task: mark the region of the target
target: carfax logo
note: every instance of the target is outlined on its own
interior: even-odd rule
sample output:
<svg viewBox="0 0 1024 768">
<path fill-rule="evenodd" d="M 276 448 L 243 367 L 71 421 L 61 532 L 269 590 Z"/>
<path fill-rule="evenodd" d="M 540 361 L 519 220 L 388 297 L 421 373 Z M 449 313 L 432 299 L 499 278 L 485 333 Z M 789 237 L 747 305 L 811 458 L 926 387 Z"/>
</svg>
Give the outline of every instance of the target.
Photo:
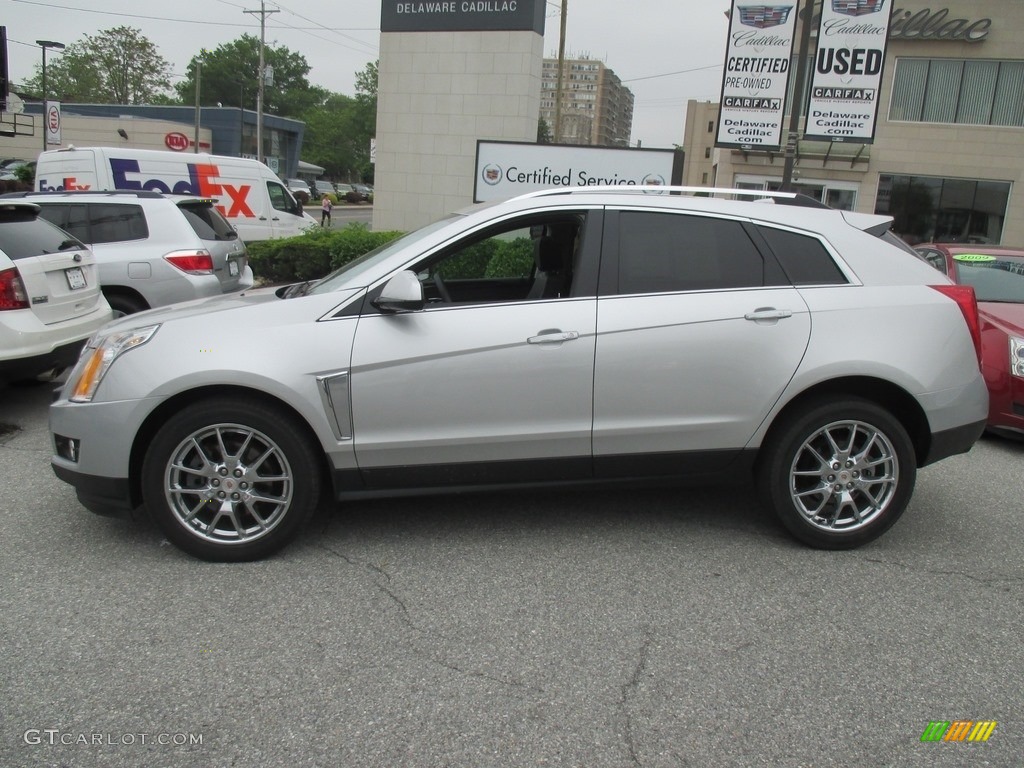
<svg viewBox="0 0 1024 768">
<path fill-rule="evenodd" d="M 786 24 L 793 5 L 754 5 L 752 6 L 739 6 L 740 21 L 744 25 L 761 29 L 765 29 Z"/>
<path fill-rule="evenodd" d="M 482 170 L 482 178 L 485 183 L 492 186 L 499 184 L 501 181 L 503 173 L 502 169 L 499 165 L 493 164 L 486 164 Z"/>
<path fill-rule="evenodd" d="M 954 742 L 987 742 L 997 726 L 997 721 L 977 721 L 959 720 L 957 721 L 930 721 L 920 738 L 921 742 L 935 742 L 939 741 Z"/>
</svg>

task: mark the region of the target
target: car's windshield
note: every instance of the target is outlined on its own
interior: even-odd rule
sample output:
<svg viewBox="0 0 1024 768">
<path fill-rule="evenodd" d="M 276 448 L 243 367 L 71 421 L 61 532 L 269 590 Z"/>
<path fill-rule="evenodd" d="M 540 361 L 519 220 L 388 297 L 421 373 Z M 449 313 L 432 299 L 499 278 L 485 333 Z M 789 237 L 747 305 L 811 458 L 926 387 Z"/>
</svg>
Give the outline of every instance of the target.
<svg viewBox="0 0 1024 768">
<path fill-rule="evenodd" d="M 407 246 L 411 242 L 428 235 L 448 225 L 457 216 L 451 216 L 438 221 L 393 240 L 349 262 L 326 276 L 309 289 L 306 293 L 311 294 L 321 294 L 330 292 L 349 282 L 360 274 L 370 269 L 396 252 Z"/>
<path fill-rule="evenodd" d="M 1024 257 L 1019 258 L 981 254 L 955 254 L 953 257 L 956 267 L 958 282 L 974 287 L 978 301 L 1006 302 L 1019 303 L 1024 302 Z"/>
</svg>

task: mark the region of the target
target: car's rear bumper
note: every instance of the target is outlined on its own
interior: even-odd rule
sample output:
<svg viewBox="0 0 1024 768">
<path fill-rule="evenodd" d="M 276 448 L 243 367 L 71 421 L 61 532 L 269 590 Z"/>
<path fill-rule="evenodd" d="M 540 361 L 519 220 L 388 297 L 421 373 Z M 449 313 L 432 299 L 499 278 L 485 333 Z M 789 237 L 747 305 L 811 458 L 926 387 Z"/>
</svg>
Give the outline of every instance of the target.
<svg viewBox="0 0 1024 768">
<path fill-rule="evenodd" d="M 919 463 L 921 467 L 934 463 L 948 457 L 969 451 L 976 441 L 980 438 L 986 427 L 986 420 L 982 420 L 973 423 L 933 433 L 929 450 Z"/>
<path fill-rule="evenodd" d="M 87 339 L 83 338 L 79 340 L 59 346 L 49 352 L 28 357 L 4 360 L 0 360 L 0 380 L 14 381 L 30 379 L 52 370 L 72 367 L 76 362 Z"/>
</svg>

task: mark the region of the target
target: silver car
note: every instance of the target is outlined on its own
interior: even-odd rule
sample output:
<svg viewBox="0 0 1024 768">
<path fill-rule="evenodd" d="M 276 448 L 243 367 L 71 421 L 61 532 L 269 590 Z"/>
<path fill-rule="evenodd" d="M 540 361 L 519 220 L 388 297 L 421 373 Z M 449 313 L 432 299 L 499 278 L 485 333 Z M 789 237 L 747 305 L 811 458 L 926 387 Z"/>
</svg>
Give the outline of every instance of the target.
<svg viewBox="0 0 1024 768">
<path fill-rule="evenodd" d="M 218 209 L 214 199 L 183 195 L 169 195 L 148 191 L 112 191 L 108 192 L 34 192 L 17 195 L 40 206 L 41 216 L 90 246 L 96 257 L 102 289 L 116 317 L 177 302 L 244 290 L 251 287 L 254 281 L 245 245 Z"/>
<path fill-rule="evenodd" d="M 980 336 L 972 289 L 953 285 L 888 233 L 890 219 L 811 206 L 809 200 L 778 192 L 767 202 L 667 194 L 664 187 L 565 189 L 533 194 L 452 216 L 358 258 L 304 291 L 261 290 L 159 310 L 113 323 L 91 340 L 51 410 L 55 471 L 91 510 L 104 514 L 149 515 L 172 542 L 195 556 L 218 561 L 264 557 L 290 541 L 326 492 L 339 499 L 419 490 L 700 478 L 733 480 L 754 474 L 764 502 L 796 537 L 812 546 L 839 549 L 869 542 L 893 525 L 911 500 L 917 468 L 969 449 L 984 429 L 988 394 L 977 364 Z"/>
</svg>

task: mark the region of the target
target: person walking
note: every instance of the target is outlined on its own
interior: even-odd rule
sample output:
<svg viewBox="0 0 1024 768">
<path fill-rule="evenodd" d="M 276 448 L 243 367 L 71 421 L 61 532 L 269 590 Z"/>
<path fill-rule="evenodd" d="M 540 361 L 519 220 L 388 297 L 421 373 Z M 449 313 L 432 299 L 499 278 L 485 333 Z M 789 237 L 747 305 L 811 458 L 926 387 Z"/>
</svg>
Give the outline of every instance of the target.
<svg viewBox="0 0 1024 768">
<path fill-rule="evenodd" d="M 333 205 L 328 193 L 324 193 L 322 199 L 321 206 L 322 210 L 321 227 L 330 226 L 331 220 L 331 213 Z"/>
</svg>

